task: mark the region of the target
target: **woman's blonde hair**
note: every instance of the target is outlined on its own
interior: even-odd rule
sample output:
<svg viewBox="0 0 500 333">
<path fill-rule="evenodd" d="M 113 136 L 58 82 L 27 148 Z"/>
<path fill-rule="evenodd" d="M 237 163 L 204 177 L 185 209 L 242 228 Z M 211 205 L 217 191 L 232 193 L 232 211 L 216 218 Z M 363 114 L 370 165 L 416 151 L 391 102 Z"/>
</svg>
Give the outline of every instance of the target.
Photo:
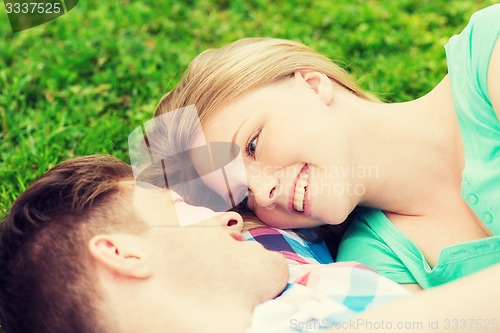
<svg viewBox="0 0 500 333">
<path fill-rule="evenodd" d="M 329 59 L 301 43 L 289 40 L 270 38 L 246 38 L 234 42 L 217 49 L 207 50 L 196 57 L 190 64 L 176 87 L 161 99 L 155 110 L 155 116 L 190 105 L 194 105 L 198 111 L 200 121 L 203 126 L 223 107 L 241 96 L 259 88 L 291 77 L 296 71 L 316 71 L 324 73 L 331 79 L 361 97 L 368 99 L 377 99 L 361 89 L 354 81 L 348 73 Z"/>
</svg>

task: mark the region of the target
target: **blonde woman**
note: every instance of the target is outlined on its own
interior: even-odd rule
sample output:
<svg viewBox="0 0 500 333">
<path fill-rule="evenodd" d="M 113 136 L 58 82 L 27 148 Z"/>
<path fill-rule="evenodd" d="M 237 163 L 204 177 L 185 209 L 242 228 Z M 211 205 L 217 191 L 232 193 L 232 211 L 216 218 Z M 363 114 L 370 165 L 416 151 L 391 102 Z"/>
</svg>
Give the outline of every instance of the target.
<svg viewBox="0 0 500 333">
<path fill-rule="evenodd" d="M 426 95 L 410 102 L 390 104 L 381 103 L 360 89 L 346 73 L 327 58 L 297 42 L 267 38 L 240 40 L 219 49 L 207 51 L 194 59 L 178 86 L 161 100 L 156 111 L 157 115 L 192 104 L 197 107 L 204 134 L 208 141 L 226 141 L 239 145 L 244 153 L 249 191 L 247 205 L 266 224 L 281 228 L 311 227 L 342 224 L 355 208 L 361 207 L 340 246 L 338 260 L 355 260 L 367 264 L 395 281 L 413 289 L 427 288 L 443 284 L 500 262 L 500 80 L 500 43 L 496 40 L 500 32 L 500 5 L 493 5 L 473 15 L 469 24 L 460 35 L 452 37 L 446 46 L 449 73 Z"/>
</svg>

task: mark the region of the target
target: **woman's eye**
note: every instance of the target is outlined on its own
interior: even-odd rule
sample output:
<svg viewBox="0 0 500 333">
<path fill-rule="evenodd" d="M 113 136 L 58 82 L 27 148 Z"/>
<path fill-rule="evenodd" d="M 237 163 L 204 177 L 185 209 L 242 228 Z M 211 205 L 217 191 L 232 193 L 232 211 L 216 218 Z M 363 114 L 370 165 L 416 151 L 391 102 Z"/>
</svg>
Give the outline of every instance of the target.
<svg viewBox="0 0 500 333">
<path fill-rule="evenodd" d="M 256 152 L 259 135 L 258 133 L 248 144 L 246 148 L 247 157 L 248 156 L 255 156 L 255 152 Z"/>
</svg>

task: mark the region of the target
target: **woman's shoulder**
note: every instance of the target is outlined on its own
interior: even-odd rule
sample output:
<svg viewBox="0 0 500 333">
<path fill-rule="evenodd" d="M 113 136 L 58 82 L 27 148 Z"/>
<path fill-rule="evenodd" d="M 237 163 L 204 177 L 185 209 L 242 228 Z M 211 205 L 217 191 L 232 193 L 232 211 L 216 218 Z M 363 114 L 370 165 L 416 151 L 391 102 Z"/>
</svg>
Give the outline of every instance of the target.
<svg viewBox="0 0 500 333">
<path fill-rule="evenodd" d="M 459 34 L 452 36 L 447 44 L 447 48 L 457 46 L 460 48 L 470 48 L 467 52 L 472 57 L 471 51 L 482 51 L 476 54 L 483 57 L 489 57 L 492 51 L 484 53 L 484 48 L 491 49 L 497 38 L 500 33 L 500 4 L 495 4 L 473 13 L 467 25 Z"/>
<path fill-rule="evenodd" d="M 488 51 L 485 55 L 489 58 L 491 54 L 492 47 L 495 43 L 500 33 L 500 4 L 496 4 L 485 8 L 472 14 L 469 22 L 471 42 L 477 48 L 477 43 L 485 43 Z"/>
<path fill-rule="evenodd" d="M 448 71 L 453 92 L 453 98 L 458 114 L 466 119 L 465 124 L 472 124 L 470 118 L 480 124 L 486 124 L 492 128 L 497 126 L 498 120 L 495 113 L 491 108 L 491 100 L 488 87 L 488 70 L 493 50 L 500 35 L 500 3 L 485 8 L 473 14 L 468 24 L 461 33 L 451 37 L 445 47 Z"/>
<path fill-rule="evenodd" d="M 471 17 L 471 21 L 474 20 L 478 19 L 482 20 L 486 18 L 490 18 L 496 20 L 494 21 L 498 21 L 498 16 L 500 13 L 500 3 L 497 3 L 484 8 L 474 13 Z"/>
<path fill-rule="evenodd" d="M 475 45 L 487 42 L 487 44 L 494 44 L 500 32 L 500 4 L 494 4 L 472 14 L 468 23 L 464 29 L 458 34 L 451 37 L 448 43 L 452 45 L 461 43 L 461 40 L 463 40 L 464 47 L 467 46 L 471 47 Z M 488 56 L 491 52 L 484 54 L 484 56 Z"/>
<path fill-rule="evenodd" d="M 477 45 L 486 44 L 484 47 L 491 48 L 491 44 L 494 44 L 500 32 L 500 4 L 495 4 L 473 13 L 466 27 L 462 30 L 460 34 L 453 36 L 450 40 L 451 44 L 460 42 L 461 39 L 464 39 L 464 44 L 479 50 Z M 488 57 L 492 52 L 488 52 L 485 54 L 479 54 Z"/>
</svg>

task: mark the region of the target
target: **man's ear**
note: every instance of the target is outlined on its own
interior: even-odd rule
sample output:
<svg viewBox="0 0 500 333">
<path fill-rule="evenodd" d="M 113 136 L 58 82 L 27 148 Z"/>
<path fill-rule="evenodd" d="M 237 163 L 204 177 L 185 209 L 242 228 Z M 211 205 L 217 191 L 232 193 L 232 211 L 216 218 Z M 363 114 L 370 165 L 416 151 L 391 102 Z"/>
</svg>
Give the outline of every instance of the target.
<svg viewBox="0 0 500 333">
<path fill-rule="evenodd" d="M 310 71 L 298 71 L 294 73 L 295 79 L 304 84 L 309 88 L 313 90 L 315 94 L 319 97 L 321 101 L 327 105 L 331 104 L 333 100 L 333 86 L 332 82 L 328 76 L 320 72 Z"/>
<path fill-rule="evenodd" d="M 149 278 L 152 274 L 152 268 L 145 253 L 142 249 L 136 235 L 122 235 L 112 234 L 110 235 L 98 235 L 93 237 L 88 244 L 88 250 L 90 255 L 95 261 L 98 264 L 112 272 L 127 277 L 139 279 L 144 279 Z"/>
</svg>

